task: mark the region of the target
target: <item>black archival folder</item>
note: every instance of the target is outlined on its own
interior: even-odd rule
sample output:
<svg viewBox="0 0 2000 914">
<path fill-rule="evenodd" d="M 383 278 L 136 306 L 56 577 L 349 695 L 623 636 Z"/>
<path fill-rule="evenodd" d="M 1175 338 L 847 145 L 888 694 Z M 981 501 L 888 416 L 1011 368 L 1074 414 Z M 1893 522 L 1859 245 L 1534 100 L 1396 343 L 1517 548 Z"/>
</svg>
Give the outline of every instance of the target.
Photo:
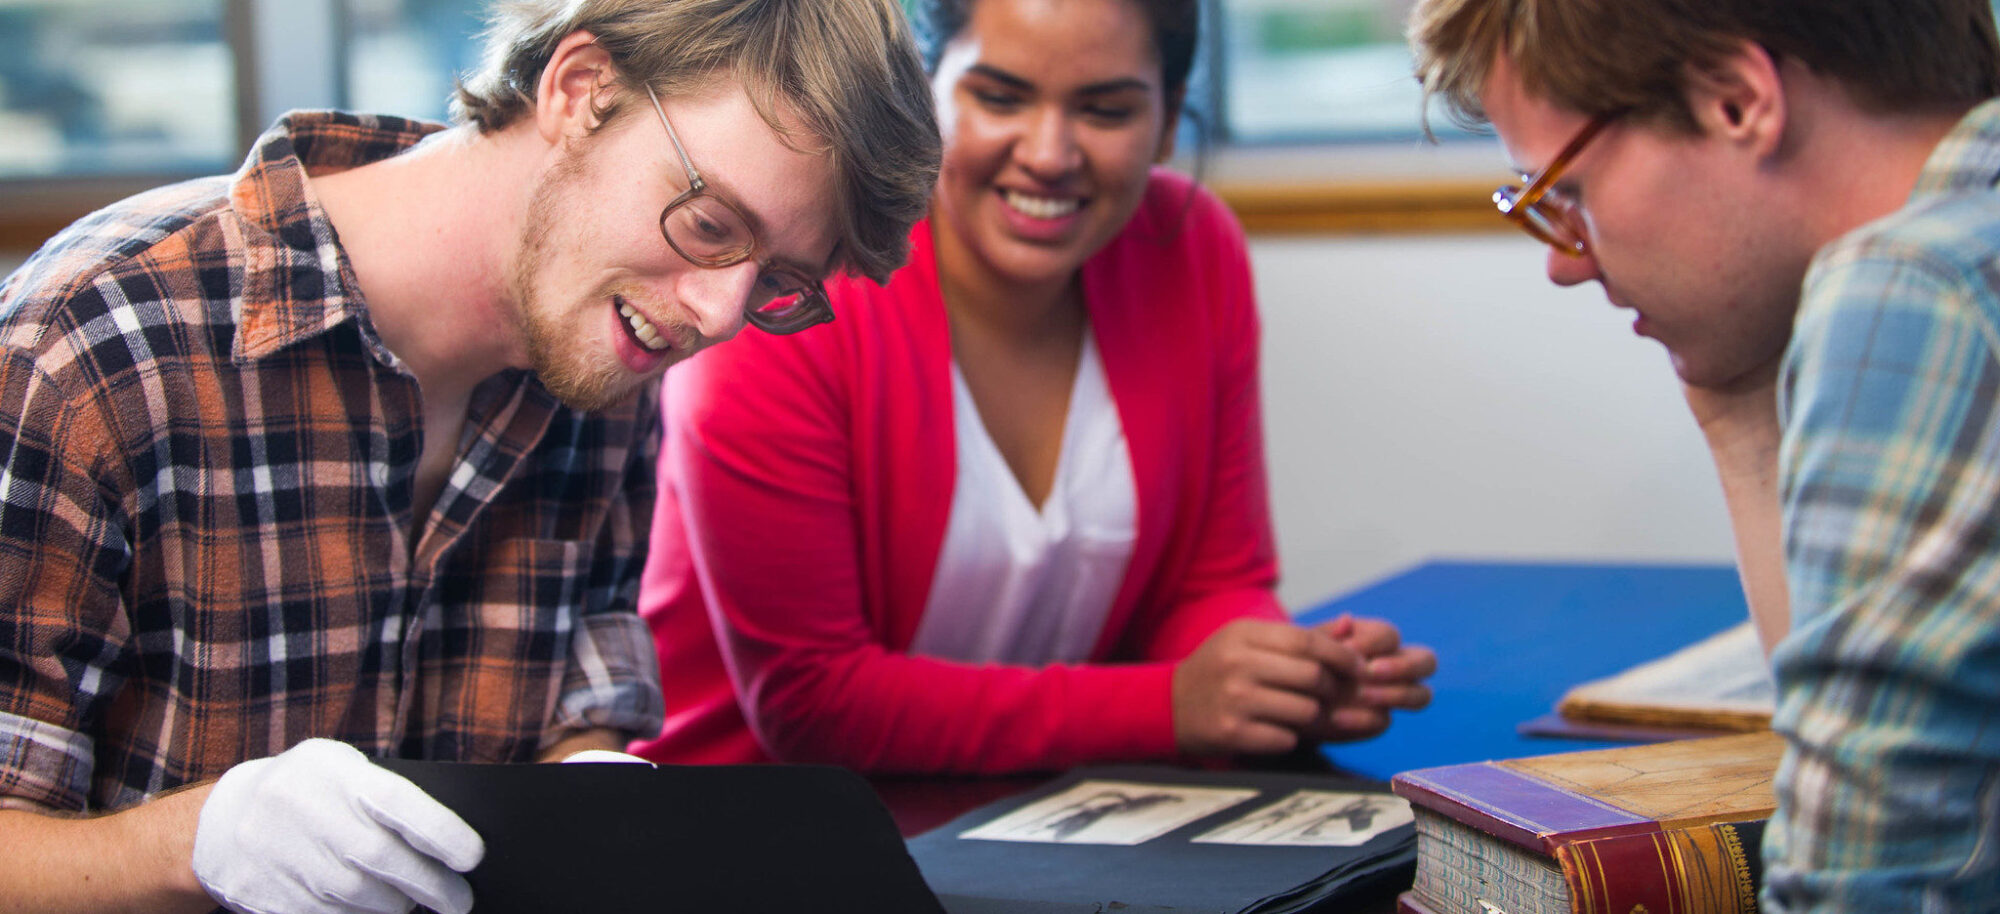
<svg viewBox="0 0 2000 914">
<path fill-rule="evenodd" d="M 379 759 L 378 764 L 408 778 L 464 818 L 486 841 L 487 855 L 469 877 L 478 914 L 541 914 L 556 911 L 689 911 L 758 914 L 833 912 L 941 914 L 942 909 L 925 884 L 887 810 L 864 780 L 843 769 L 819 766 L 648 766 L 633 764 L 552 764 L 490 765 Z"/>
</svg>

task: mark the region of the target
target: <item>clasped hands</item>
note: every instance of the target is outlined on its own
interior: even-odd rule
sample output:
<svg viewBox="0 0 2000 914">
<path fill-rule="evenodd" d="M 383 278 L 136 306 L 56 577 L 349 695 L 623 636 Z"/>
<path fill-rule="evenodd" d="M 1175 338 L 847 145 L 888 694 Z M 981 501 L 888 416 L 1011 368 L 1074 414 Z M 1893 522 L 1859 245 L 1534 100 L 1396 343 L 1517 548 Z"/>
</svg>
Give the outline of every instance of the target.
<svg viewBox="0 0 2000 914">
<path fill-rule="evenodd" d="M 1429 648 L 1402 645 L 1399 630 L 1383 620 L 1345 615 L 1310 628 L 1277 621 L 1242 619 L 1221 627 L 1176 667 L 1173 676 L 1173 719 L 1179 749 L 1193 755 L 1272 754 L 1286 752 L 1305 742 L 1356 740 L 1377 735 L 1387 728 L 1392 710 L 1418 710 L 1428 705 L 1432 693 L 1424 681 L 1436 670 L 1436 656 Z"/>
</svg>

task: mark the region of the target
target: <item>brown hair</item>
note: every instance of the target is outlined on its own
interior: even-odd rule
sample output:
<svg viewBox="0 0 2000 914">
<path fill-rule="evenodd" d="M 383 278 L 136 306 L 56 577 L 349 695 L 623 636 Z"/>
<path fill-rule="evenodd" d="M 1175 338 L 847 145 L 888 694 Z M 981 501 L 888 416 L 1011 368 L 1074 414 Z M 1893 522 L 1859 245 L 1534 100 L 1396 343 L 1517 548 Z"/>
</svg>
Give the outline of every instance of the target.
<svg viewBox="0 0 2000 914">
<path fill-rule="evenodd" d="M 924 214 L 939 166 L 940 140 L 930 89 L 902 11 L 894 0 L 519 0 L 497 4 L 490 13 L 483 64 L 460 83 L 452 102 L 452 119 L 490 133 L 508 126 L 531 110 L 539 77 L 560 41 L 577 30 L 589 31 L 614 63 L 621 86 L 632 91 L 649 85 L 664 98 L 698 92 L 729 76 L 743 83 L 760 115 L 791 147 L 827 153 L 838 174 L 834 207 L 840 238 L 835 267 L 882 282 L 907 259 L 909 228 Z M 619 115 L 634 93 L 627 91 L 602 112 L 601 126 Z M 797 117 L 807 137 L 796 136 L 782 125 L 780 112 Z"/>
<path fill-rule="evenodd" d="M 1962 110 L 2000 93 L 2000 45 L 1989 0 L 1418 0 L 1410 18 L 1409 35 L 1425 97 L 1442 96 L 1455 120 L 1476 126 L 1487 119 L 1478 97 L 1499 53 L 1507 54 L 1527 92 L 1588 116 L 1620 111 L 1690 133 L 1698 128 L 1686 99 L 1691 77 L 1716 67 L 1745 40 L 1759 44 L 1776 59 L 1794 59 L 1819 74 L 1838 80 L 1856 105 L 1873 113 Z"/>
</svg>

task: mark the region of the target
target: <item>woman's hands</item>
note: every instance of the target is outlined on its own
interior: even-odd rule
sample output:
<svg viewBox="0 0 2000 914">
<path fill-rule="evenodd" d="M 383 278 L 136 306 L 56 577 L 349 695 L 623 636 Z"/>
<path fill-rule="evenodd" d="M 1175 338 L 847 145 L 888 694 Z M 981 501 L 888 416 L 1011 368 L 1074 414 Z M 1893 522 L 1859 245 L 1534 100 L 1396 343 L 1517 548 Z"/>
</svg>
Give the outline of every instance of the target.
<svg viewBox="0 0 2000 914">
<path fill-rule="evenodd" d="M 1349 740 L 1373 736 L 1387 728 L 1391 709 L 1417 710 L 1429 704 L 1431 690 L 1421 682 L 1436 670 L 1435 655 L 1427 648 L 1402 646 L 1398 629 L 1383 620 L 1344 616 L 1312 628 L 1265 620 L 1238 620 L 1220 628 L 1176 667 L 1173 679 L 1174 725 L 1179 749 L 1194 755 L 1267 754 L 1289 751 L 1302 741 Z"/>
<path fill-rule="evenodd" d="M 1383 619 L 1342 615 L 1317 627 L 1350 648 L 1362 658 L 1361 680 L 1348 701 L 1328 707 L 1322 729 L 1311 735 L 1323 741 L 1350 741 L 1373 737 L 1388 729 L 1392 710 L 1420 710 L 1428 706 L 1433 696 L 1430 687 L 1423 682 L 1437 671 L 1437 657 L 1428 647 L 1403 645 L 1398 628 Z"/>
</svg>

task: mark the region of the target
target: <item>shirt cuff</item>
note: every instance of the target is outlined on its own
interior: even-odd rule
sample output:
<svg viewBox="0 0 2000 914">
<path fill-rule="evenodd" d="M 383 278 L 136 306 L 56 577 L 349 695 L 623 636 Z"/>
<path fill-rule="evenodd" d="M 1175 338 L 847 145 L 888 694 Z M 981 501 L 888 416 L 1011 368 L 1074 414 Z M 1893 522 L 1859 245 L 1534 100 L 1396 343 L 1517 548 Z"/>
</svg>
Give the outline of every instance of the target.
<svg viewBox="0 0 2000 914">
<path fill-rule="evenodd" d="M 649 629 L 635 612 L 625 611 L 584 614 L 572 640 L 570 661 L 555 712 L 540 741 L 543 749 L 576 732 L 595 729 L 613 729 L 636 739 L 656 736 L 664 723 L 664 704 L 661 692 L 657 657 Z"/>
<path fill-rule="evenodd" d="M 94 768 L 94 742 L 84 734 L 31 718 L 0 711 L 0 809 L 27 807 L 9 800 L 26 800 L 46 808 L 82 812 L 88 810 L 90 781 Z"/>
</svg>

